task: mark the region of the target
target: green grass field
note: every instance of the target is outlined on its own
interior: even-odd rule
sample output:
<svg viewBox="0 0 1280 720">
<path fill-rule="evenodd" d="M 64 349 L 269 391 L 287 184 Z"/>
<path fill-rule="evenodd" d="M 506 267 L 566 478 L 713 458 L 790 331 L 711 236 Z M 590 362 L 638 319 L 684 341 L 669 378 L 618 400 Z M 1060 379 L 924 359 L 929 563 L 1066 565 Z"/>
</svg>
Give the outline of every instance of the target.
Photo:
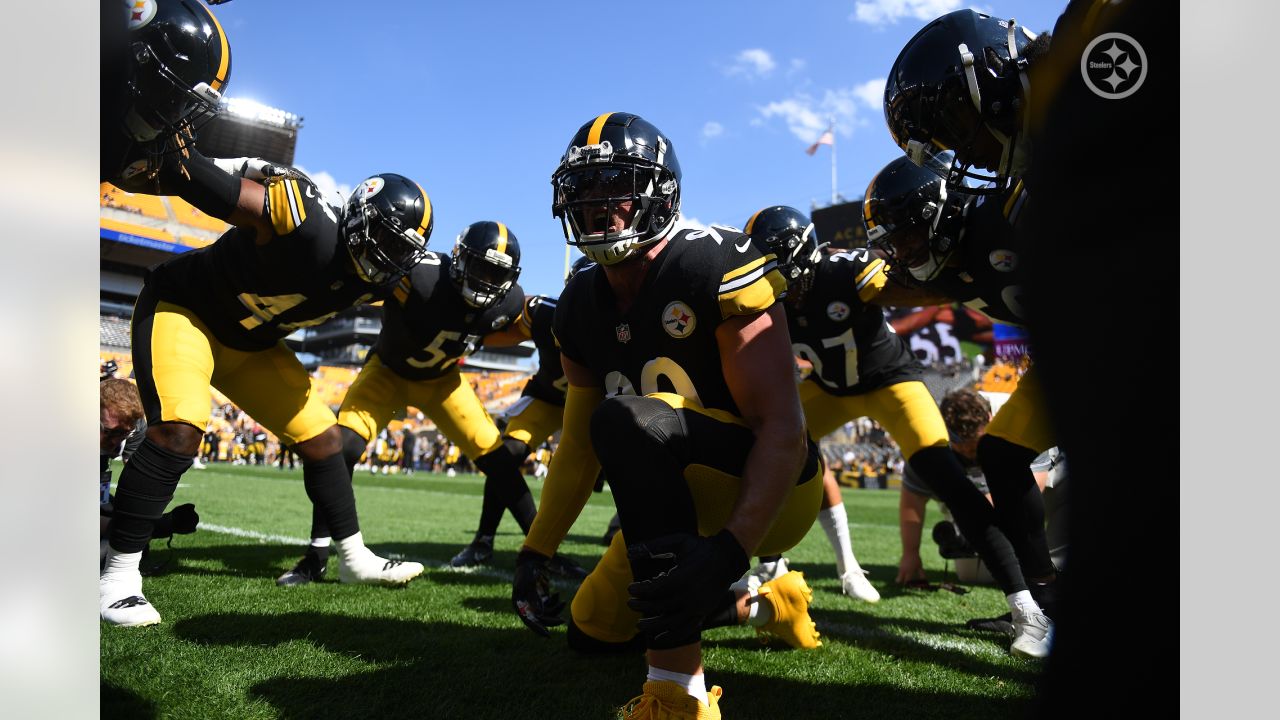
<svg viewBox="0 0 1280 720">
<path fill-rule="evenodd" d="M 511 569 L 522 537 L 512 519 L 504 519 L 493 566 L 468 573 L 442 567 L 470 540 L 479 514 L 482 477 L 356 475 L 356 493 L 366 542 L 377 552 L 426 563 L 426 573 L 401 590 L 336 583 L 336 561 L 330 561 L 329 582 L 283 590 L 272 581 L 299 557 L 309 530 L 310 507 L 299 472 L 216 465 L 185 474 L 174 503 L 195 502 L 202 520 L 197 534 L 178 537 L 167 573 L 145 580 L 146 594 L 164 616 L 162 625 L 138 629 L 101 627 L 102 716 L 130 718 L 612 718 L 617 707 L 638 693 L 646 672 L 642 656 L 582 657 L 567 649 L 562 625 L 546 640 L 527 631 L 509 607 Z M 1005 638 L 964 628 L 968 618 L 1002 614 L 1006 606 L 997 588 L 975 587 L 969 595 L 898 589 L 892 586 L 899 554 L 895 491 L 845 490 L 856 554 L 884 598 L 873 606 L 840 595 L 831 549 L 818 526 L 787 556 L 815 590 L 812 611 L 824 644 L 813 652 L 761 644 L 748 628 L 720 628 L 703 636 L 708 683 L 724 686 L 724 718 L 1008 718 L 1026 715 L 1042 665 L 1008 656 Z M 603 550 L 598 540 L 614 510 L 608 493 L 593 495 L 562 549 L 591 568 Z M 931 580 L 943 581 L 943 563 L 926 535 L 924 555 Z M 163 559 L 167 551 L 157 542 L 151 559 Z M 572 595 L 574 584 L 562 584 L 561 595 Z M 926 527 L 938 518 L 932 508 Z"/>
</svg>

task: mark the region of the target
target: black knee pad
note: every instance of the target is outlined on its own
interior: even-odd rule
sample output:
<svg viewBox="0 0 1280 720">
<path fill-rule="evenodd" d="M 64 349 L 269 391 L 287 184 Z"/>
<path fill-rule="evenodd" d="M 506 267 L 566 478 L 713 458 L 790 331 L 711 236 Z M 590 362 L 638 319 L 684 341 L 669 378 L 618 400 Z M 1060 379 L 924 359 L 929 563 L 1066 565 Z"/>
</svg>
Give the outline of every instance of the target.
<svg viewBox="0 0 1280 720">
<path fill-rule="evenodd" d="M 494 477 L 513 474 L 520 475 L 520 466 L 527 455 L 529 448 L 527 444 L 514 438 L 505 438 L 501 446 L 475 460 L 476 467 L 487 476 Z"/>
<path fill-rule="evenodd" d="M 660 400 L 643 396 L 619 395 L 605 400 L 594 412 L 591 419 L 591 439 L 599 460 L 612 482 L 618 473 L 610 473 L 610 467 L 632 465 L 649 457 L 648 453 L 659 453 L 669 457 L 688 457 L 688 432 L 682 420 L 671 406 Z"/>
<path fill-rule="evenodd" d="M 609 642 L 596 639 L 587 634 L 577 626 L 575 622 L 570 618 L 567 630 L 567 644 L 572 650 L 584 654 L 592 655 L 615 654 L 643 654 L 646 648 L 643 634 L 638 634 L 626 642 Z"/>
<path fill-rule="evenodd" d="M 352 472 L 364 453 L 368 444 L 366 440 L 353 430 L 344 426 L 340 426 L 340 430 L 342 438 L 342 453 L 344 461 L 348 468 L 348 472 Z"/>
</svg>

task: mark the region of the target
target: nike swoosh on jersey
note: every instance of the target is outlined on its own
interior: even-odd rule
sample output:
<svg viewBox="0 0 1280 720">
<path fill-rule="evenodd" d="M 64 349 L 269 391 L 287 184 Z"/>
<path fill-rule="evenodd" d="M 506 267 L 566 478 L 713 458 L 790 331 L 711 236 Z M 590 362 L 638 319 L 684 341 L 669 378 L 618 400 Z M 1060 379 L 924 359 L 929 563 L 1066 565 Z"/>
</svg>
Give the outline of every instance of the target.
<svg viewBox="0 0 1280 720">
<path fill-rule="evenodd" d="M 741 253 L 746 251 L 749 246 L 751 241 L 749 239 L 740 244 L 735 244 L 736 250 Z"/>
</svg>

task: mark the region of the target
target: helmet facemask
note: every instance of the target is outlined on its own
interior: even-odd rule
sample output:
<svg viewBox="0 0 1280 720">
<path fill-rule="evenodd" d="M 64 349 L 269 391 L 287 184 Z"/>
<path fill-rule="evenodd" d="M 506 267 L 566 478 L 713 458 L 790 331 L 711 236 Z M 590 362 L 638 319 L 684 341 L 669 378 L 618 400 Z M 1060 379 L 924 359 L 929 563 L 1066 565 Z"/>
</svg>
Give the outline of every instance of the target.
<svg viewBox="0 0 1280 720">
<path fill-rule="evenodd" d="M 521 271 L 517 265 L 518 259 L 509 254 L 488 247 L 482 252 L 462 242 L 456 242 L 453 252 L 450 274 L 464 300 L 470 305 L 478 309 L 486 309 L 495 305 L 503 299 L 515 283 Z"/>
<path fill-rule="evenodd" d="M 791 227 L 778 234 L 765 238 L 765 244 L 777 258 L 778 269 L 788 283 L 788 294 L 793 298 L 801 298 L 811 285 L 813 269 L 821 259 L 823 250 L 829 243 L 817 243 L 814 224 L 810 223 L 802 229 Z"/>
<path fill-rule="evenodd" d="M 134 100 L 124 119 L 125 128 L 131 138 L 138 142 L 147 142 L 184 131 L 192 133 L 218 113 L 222 95 L 205 81 L 194 85 L 184 82 L 145 42 L 134 42 L 132 48 L 135 65 L 134 77 L 129 83 Z"/>
<path fill-rule="evenodd" d="M 968 201 L 965 196 L 956 194 L 949 200 L 944 186 L 939 188 L 939 198 L 918 204 L 914 210 L 921 216 L 914 222 L 901 223 L 897 226 L 879 225 L 868 230 L 868 245 L 885 253 L 893 275 L 911 284 L 927 283 L 937 278 L 957 249 L 963 226 L 962 219 Z"/>
<path fill-rule="evenodd" d="M 916 166 L 928 168 L 946 180 L 948 188 L 968 194 L 994 194 L 1005 190 L 1010 176 L 1023 174 L 1029 163 L 1028 133 L 1029 113 L 1025 112 L 1030 92 L 1026 58 L 1019 54 L 1018 43 L 1037 37 L 1011 19 L 1005 23 L 1000 44 L 1004 57 L 993 47 L 971 47 L 960 41 L 949 54 L 953 63 L 942 79 L 903 85 L 896 76 L 886 85 L 885 112 L 894 139 Z"/>
<path fill-rule="evenodd" d="M 402 227 L 399 218 L 385 216 L 375 205 L 366 201 L 358 192 L 345 207 L 343 218 L 343 234 L 357 275 L 367 283 L 380 286 L 394 282 L 410 272 L 414 266 L 422 260 L 427 251 L 427 238 L 412 228 Z"/>
<path fill-rule="evenodd" d="M 664 238 L 675 228 L 679 205 L 679 184 L 674 174 L 664 164 L 630 156 L 615 156 L 610 142 L 606 140 L 596 145 L 570 148 L 553 177 L 553 215 L 561 219 L 567 242 L 601 265 L 615 264 L 631 256 L 635 250 Z M 624 227 L 614 228 L 614 216 L 622 217 Z M 665 141 L 659 140 L 659 159 L 665 151 Z"/>
</svg>

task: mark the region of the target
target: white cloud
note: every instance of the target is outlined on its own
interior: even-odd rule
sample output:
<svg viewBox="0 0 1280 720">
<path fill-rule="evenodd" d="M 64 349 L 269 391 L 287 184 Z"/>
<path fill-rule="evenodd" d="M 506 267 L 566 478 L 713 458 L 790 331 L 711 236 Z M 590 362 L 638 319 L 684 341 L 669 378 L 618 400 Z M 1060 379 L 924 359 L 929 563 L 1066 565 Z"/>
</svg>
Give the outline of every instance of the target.
<svg viewBox="0 0 1280 720">
<path fill-rule="evenodd" d="M 741 75 L 750 78 L 764 77 L 771 73 L 776 67 L 776 62 L 766 50 L 754 48 L 741 51 L 735 56 L 733 64 L 724 70 L 725 74 L 731 76 Z"/>
<path fill-rule="evenodd" d="M 865 106 L 873 110 L 879 110 L 883 108 L 883 104 L 884 90 L 886 82 L 886 78 L 875 78 L 860 84 L 854 87 L 853 91 L 856 97 L 865 104 Z"/>
<path fill-rule="evenodd" d="M 882 96 L 884 79 L 876 79 L 852 87 L 824 90 L 820 99 L 806 92 L 799 92 L 790 97 L 757 108 L 760 122 L 753 120 L 751 124 L 756 125 L 778 118 L 785 122 L 789 131 L 797 138 L 808 145 L 815 142 L 833 119 L 837 135 L 850 136 L 855 127 L 867 124 L 867 120 L 860 115 L 859 107 L 877 109 L 881 107 L 882 99 L 873 95 L 877 86 Z"/>
<path fill-rule="evenodd" d="M 328 202 L 333 205 L 341 207 L 352 193 L 353 186 L 338 183 L 332 175 L 324 170 L 314 173 L 308 171 L 301 166 L 297 166 L 298 170 L 311 178 Z"/>
<path fill-rule="evenodd" d="M 685 227 L 703 230 L 707 229 L 708 225 L 700 221 L 696 218 L 681 215 L 680 219 L 681 227 Z"/>
<path fill-rule="evenodd" d="M 715 121 L 707 121 L 702 128 L 702 138 L 706 140 L 718 137 L 723 134 L 724 130 L 723 126 L 719 123 Z"/>
<path fill-rule="evenodd" d="M 855 13 L 849 17 L 852 20 L 875 26 L 883 26 L 887 24 L 895 23 L 904 18 L 911 18 L 922 21 L 929 21 L 959 8 L 962 4 L 962 0 L 875 0 L 865 1 L 859 0 L 855 5 Z"/>
</svg>

